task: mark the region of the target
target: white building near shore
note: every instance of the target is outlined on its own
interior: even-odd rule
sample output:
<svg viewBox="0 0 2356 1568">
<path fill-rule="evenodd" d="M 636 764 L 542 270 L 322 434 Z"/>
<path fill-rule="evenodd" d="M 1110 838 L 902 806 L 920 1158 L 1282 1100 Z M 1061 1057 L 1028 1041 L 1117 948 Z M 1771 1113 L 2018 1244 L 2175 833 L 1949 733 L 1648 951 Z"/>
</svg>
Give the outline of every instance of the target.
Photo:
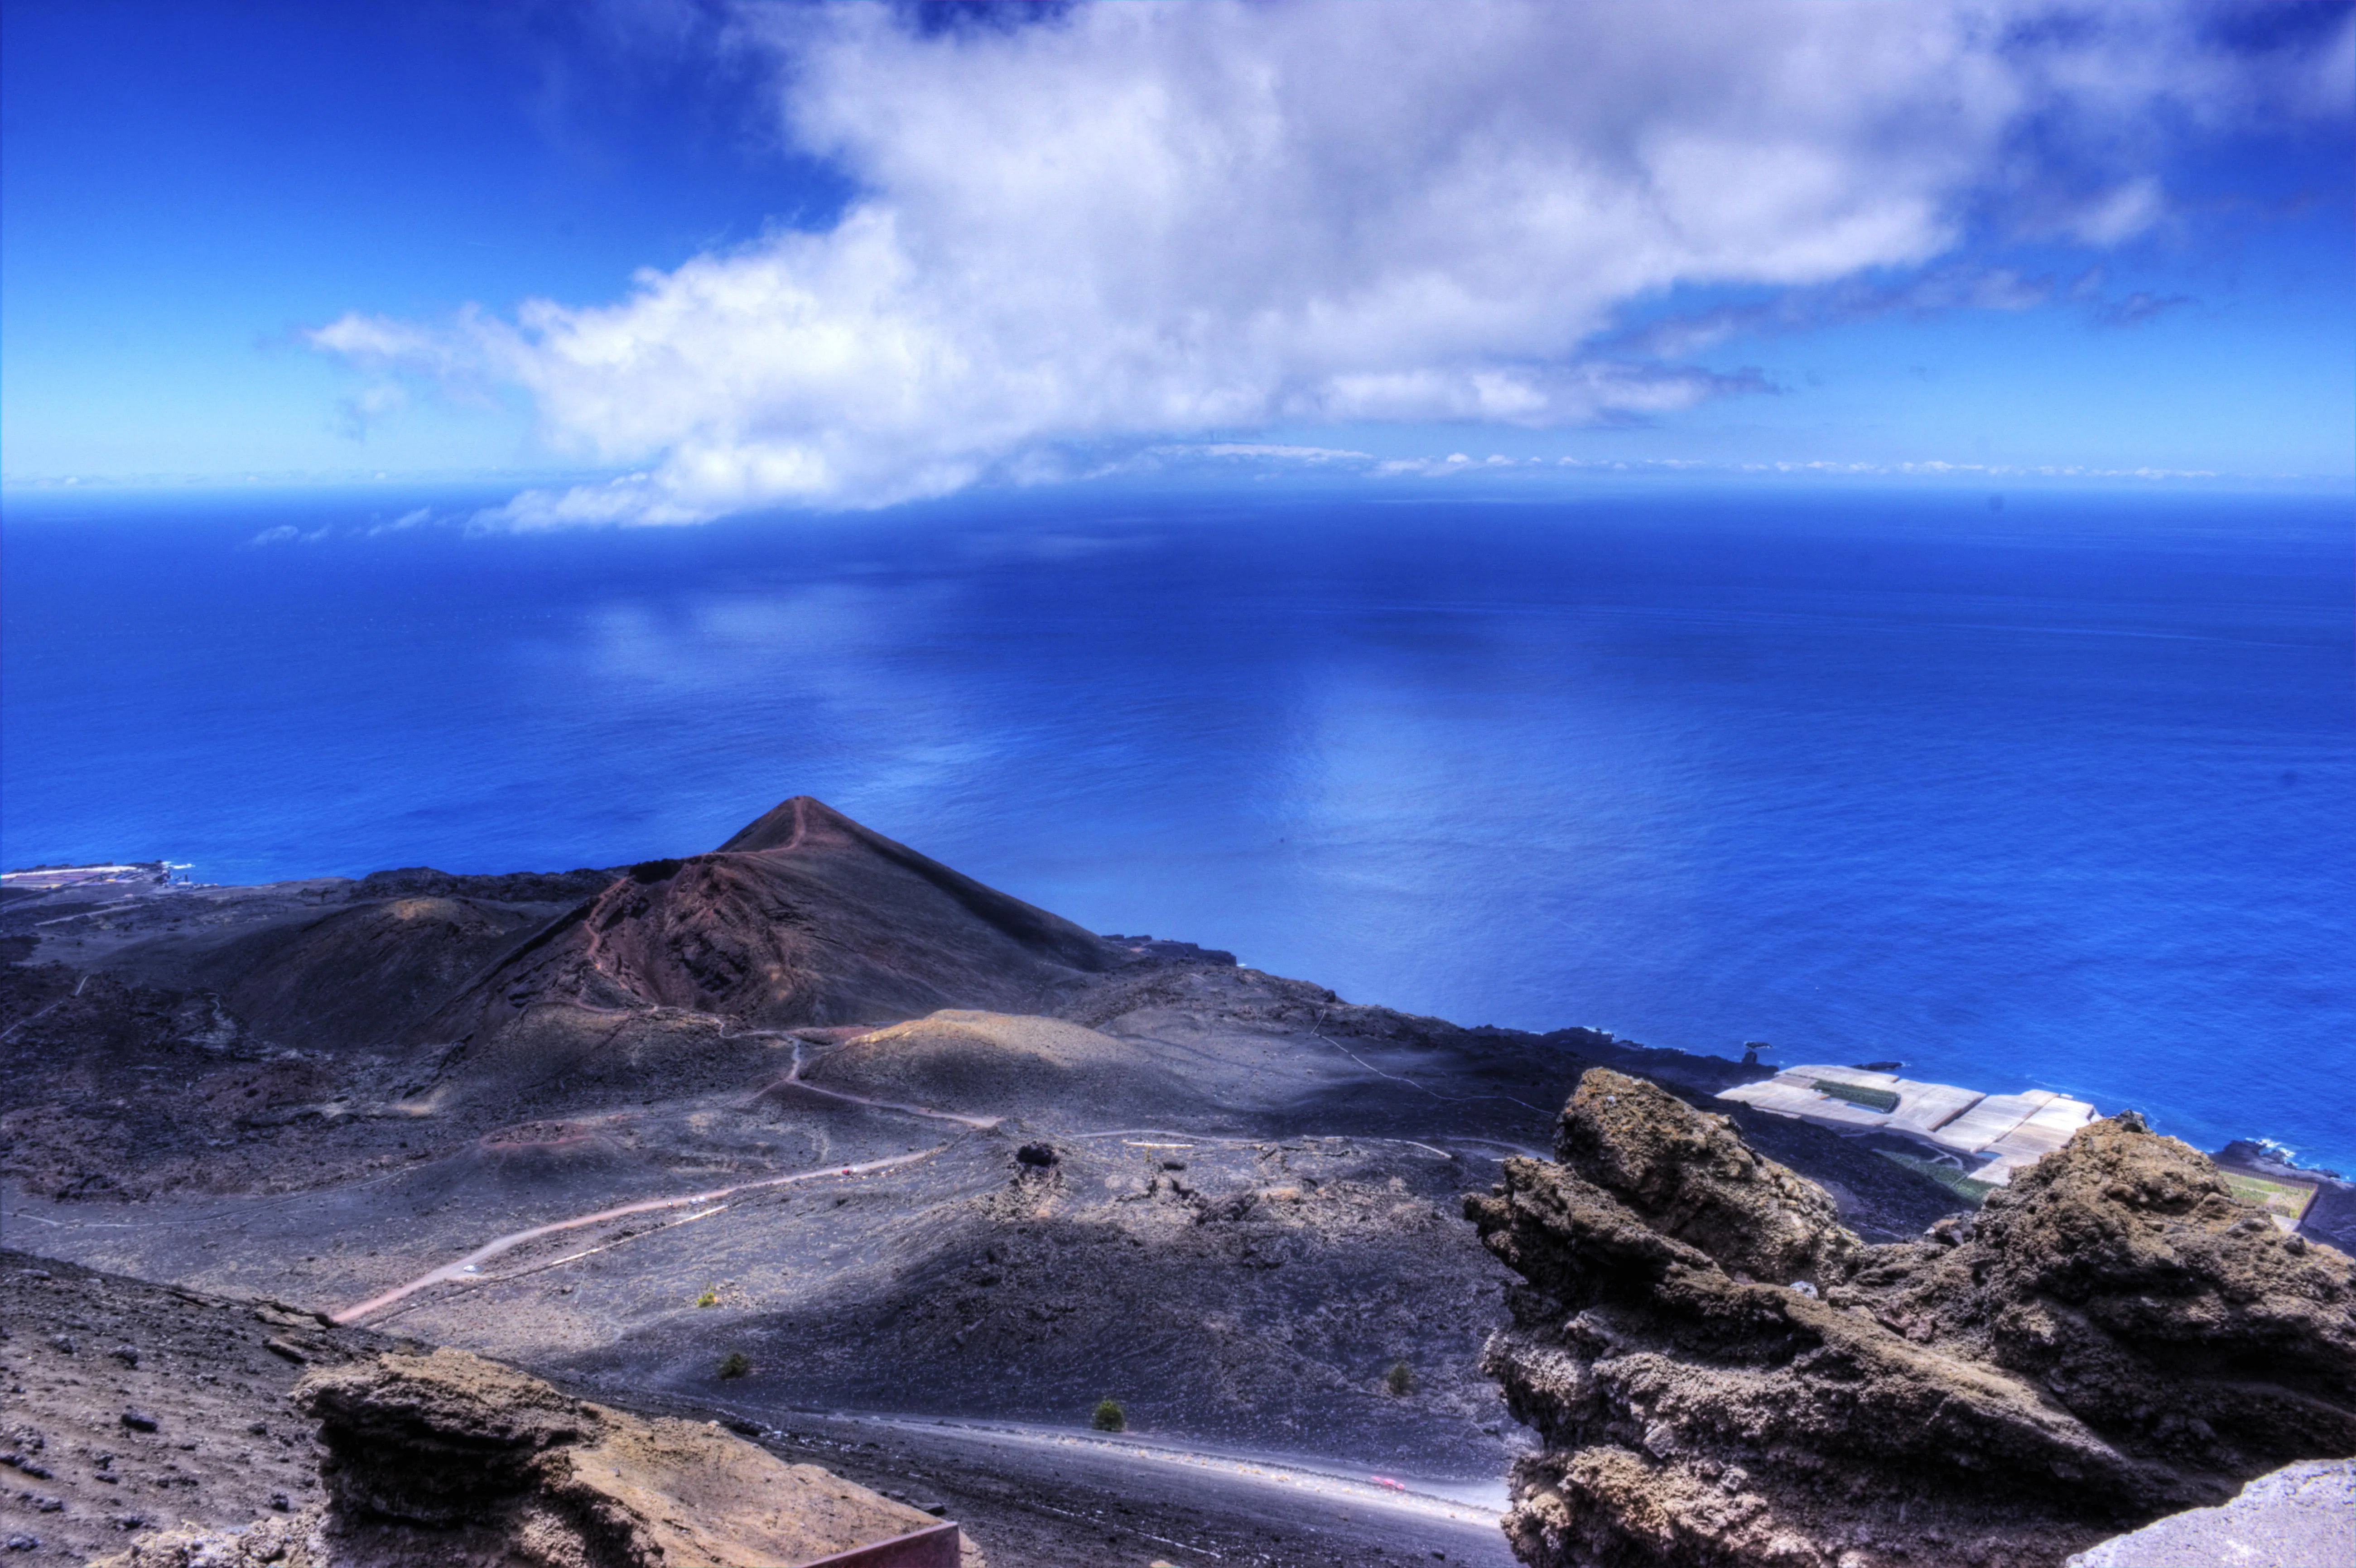
<svg viewBox="0 0 2356 1568">
<path fill-rule="evenodd" d="M 1717 1096 L 1845 1132 L 1885 1131 L 1922 1143 L 1930 1153 L 1952 1155 L 1974 1179 L 2001 1185 L 2013 1172 L 2058 1149 L 2099 1113 L 2088 1103 L 2046 1091 L 1993 1094 L 1847 1066 L 1816 1064 L 1785 1067 L 1770 1079 L 1721 1091 Z"/>
</svg>

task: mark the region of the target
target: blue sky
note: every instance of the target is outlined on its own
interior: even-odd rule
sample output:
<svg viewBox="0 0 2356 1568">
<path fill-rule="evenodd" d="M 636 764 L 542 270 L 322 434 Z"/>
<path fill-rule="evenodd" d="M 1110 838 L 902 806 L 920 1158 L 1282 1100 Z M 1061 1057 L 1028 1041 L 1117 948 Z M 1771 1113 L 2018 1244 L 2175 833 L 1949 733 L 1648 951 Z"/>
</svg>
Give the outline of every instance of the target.
<svg viewBox="0 0 2356 1568">
<path fill-rule="evenodd" d="M 1303 466 L 1350 483 L 1497 456 L 1549 475 L 1612 462 L 1730 469 L 1807 463 L 1895 473 L 2215 473 L 2218 482 L 2346 485 L 2356 454 L 2356 197 L 2349 6 L 1976 4 L 1537 5 L 1145 3 L 1024 12 L 770 5 L 151 5 L 12 0 L 0 54 L 0 468 L 11 485 L 515 477 L 514 522 L 684 522 L 763 506 L 867 507 L 993 483 Z"/>
</svg>

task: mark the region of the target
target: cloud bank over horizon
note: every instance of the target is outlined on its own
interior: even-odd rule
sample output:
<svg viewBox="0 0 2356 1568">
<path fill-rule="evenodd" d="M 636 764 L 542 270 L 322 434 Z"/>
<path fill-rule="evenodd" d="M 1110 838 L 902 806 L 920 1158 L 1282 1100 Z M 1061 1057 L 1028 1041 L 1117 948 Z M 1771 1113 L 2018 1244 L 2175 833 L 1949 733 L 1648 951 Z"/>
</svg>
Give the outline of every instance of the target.
<svg viewBox="0 0 2356 1568">
<path fill-rule="evenodd" d="M 1249 440 L 1269 428 L 1404 421 L 1550 428 L 1661 416 L 1767 384 L 1688 357 L 1774 304 L 1639 327 L 1627 318 L 1678 290 L 1727 289 L 1821 301 L 1845 288 L 1911 308 L 2019 310 L 2040 297 L 1999 270 L 1955 272 L 1954 259 L 1986 233 L 2099 251 L 2171 220 L 2161 144 L 2273 118 L 2344 116 L 2351 26 L 2222 47 L 2202 8 L 1946 1 L 1833 7 L 1799 0 L 1565 6 L 1539 1 L 1195 0 L 1184 5 L 1084 5 L 1023 20 L 926 25 L 922 14 L 873 4 L 736 6 L 709 45 L 769 69 L 784 137 L 845 171 L 856 193 L 834 220 L 639 273 L 626 298 L 596 305 L 531 300 L 510 319 L 475 310 L 436 324 L 348 314 L 309 338 L 380 378 L 361 397 L 392 407 L 405 379 L 475 393 L 520 388 L 554 450 L 639 472 L 604 485 L 524 493 L 503 511 L 512 526 L 691 522 L 775 504 L 859 508 L 946 494 L 984 479 L 1086 473 L 1158 440 Z"/>
</svg>

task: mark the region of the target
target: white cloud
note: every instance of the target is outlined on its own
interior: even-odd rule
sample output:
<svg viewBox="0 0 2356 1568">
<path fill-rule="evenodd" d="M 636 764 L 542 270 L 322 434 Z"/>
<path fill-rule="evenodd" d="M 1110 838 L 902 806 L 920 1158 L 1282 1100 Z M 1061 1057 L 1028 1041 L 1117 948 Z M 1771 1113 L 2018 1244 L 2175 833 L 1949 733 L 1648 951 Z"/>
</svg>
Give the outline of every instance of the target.
<svg viewBox="0 0 2356 1568">
<path fill-rule="evenodd" d="M 1372 454 L 1354 450 L 1274 443 L 1215 443 L 1194 446 L 1153 449 L 1183 454 L 1197 454 L 1213 457 L 1286 461 L 1318 464 L 1370 460 Z"/>
<path fill-rule="evenodd" d="M 1183 5 L 1087 4 L 1033 24 L 917 29 L 907 11 L 873 5 L 744 6 L 731 37 L 776 61 L 782 121 L 797 144 L 838 162 L 862 192 L 836 224 L 640 274 L 627 298 L 598 306 L 532 302 L 511 323 L 471 313 L 444 331 L 348 315 L 313 340 L 367 367 L 524 388 L 554 446 L 637 473 L 601 485 L 524 494 L 501 514 L 513 526 L 688 522 L 777 502 L 862 507 L 949 492 L 986 475 L 1070 473 L 1068 454 L 1288 423 L 1450 420 L 1540 427 L 1662 413 L 1760 381 L 1583 351 L 1631 304 L 1692 283 L 1810 290 L 1932 262 L 1956 245 L 1972 212 L 2069 163 L 2072 190 L 2031 192 L 2044 223 L 2107 244 L 2156 222 L 2167 197 L 2143 168 L 2103 169 L 2101 149 L 2171 101 L 2214 118 L 2248 88 L 2202 56 L 2185 14 L 2148 5 L 2069 8 L 2078 26 L 2037 28 L 2057 7 L 2019 0 L 1828 5 L 1818 0 L 1660 0 L 1570 5 L 1553 0 L 1192 0 Z M 2079 136 L 2071 158 L 2023 155 L 2031 137 Z M 2020 295 L 1930 303 L 2027 304 Z"/>
</svg>

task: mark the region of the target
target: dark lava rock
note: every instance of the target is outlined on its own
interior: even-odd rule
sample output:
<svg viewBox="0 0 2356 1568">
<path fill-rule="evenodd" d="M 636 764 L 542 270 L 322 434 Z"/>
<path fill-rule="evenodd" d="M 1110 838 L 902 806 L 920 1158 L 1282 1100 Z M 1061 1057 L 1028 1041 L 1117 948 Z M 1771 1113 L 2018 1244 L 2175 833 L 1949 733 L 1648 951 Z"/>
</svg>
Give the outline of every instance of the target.
<svg viewBox="0 0 2356 1568">
<path fill-rule="evenodd" d="M 158 1429 L 158 1418 L 153 1413 L 134 1407 L 123 1411 L 119 1417 L 120 1425 L 129 1430 L 145 1433 L 153 1433 Z"/>
<path fill-rule="evenodd" d="M 492 875 L 451 874 L 430 868 L 417 867 L 371 872 L 354 885 L 347 899 L 353 902 L 392 898 L 466 898 L 504 902 L 573 903 L 597 895 L 626 870 L 581 869 L 564 872 Z"/>
<path fill-rule="evenodd" d="M 1193 943 L 1157 939 L 1148 935 L 1106 934 L 1103 940 L 1140 960 L 1156 960 L 1182 964 L 1199 964 L 1215 967 L 1237 967 L 1237 960 L 1233 953 L 1224 950 L 1205 948 Z"/>
<path fill-rule="evenodd" d="M 1640 1081 L 1600 1068 L 1585 1074 L 1559 1125 L 1556 1163 L 1515 1158 L 1497 1189 L 1465 1203 L 1487 1246 L 1528 1282 L 1512 1296 L 1513 1326 L 1493 1337 L 1483 1362 L 1544 1450 L 1515 1463 L 1506 1534 L 1533 1568 L 1707 1563 L 1732 1568 L 1870 1568 L 1930 1562 L 2050 1568 L 2075 1551 L 2171 1511 L 2223 1501 L 2243 1482 L 2290 1461 L 2356 1451 L 2356 1273 L 2344 1254 L 2285 1235 L 2231 1192 L 2210 1160 L 2127 1115 L 2094 1124 L 1937 1238 L 1869 1247 L 1837 1224 L 1825 1190 L 1749 1149 L 1732 1125 Z"/>
<path fill-rule="evenodd" d="M 1059 1157 L 1055 1150 L 1046 1143 L 1031 1143 L 1022 1146 L 1016 1152 L 1016 1160 L 1025 1166 L 1044 1168 L 1056 1164 Z"/>
</svg>

